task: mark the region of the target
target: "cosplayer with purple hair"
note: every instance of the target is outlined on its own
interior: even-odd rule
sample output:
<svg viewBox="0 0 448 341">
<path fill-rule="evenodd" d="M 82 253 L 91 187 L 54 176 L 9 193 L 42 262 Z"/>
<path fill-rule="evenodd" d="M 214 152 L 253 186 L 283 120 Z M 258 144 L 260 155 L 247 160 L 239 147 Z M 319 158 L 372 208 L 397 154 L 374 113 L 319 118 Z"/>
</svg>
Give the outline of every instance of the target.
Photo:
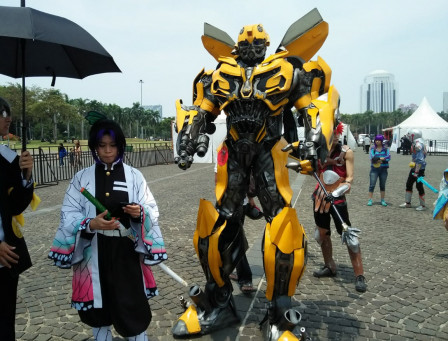
<svg viewBox="0 0 448 341">
<path fill-rule="evenodd" d="M 158 207 L 144 177 L 140 171 L 123 163 L 123 159 L 126 143 L 122 130 L 116 122 L 106 119 L 96 112 L 100 119 L 94 121 L 90 131 L 88 145 L 96 162 L 95 164 L 76 173 L 67 190 L 61 210 L 61 220 L 49 256 L 58 267 L 65 268 L 73 267 L 73 281 L 72 307 L 78 310 L 81 321 L 92 327 L 95 340 L 112 341 L 111 324 L 120 335 L 134 341 L 147 341 L 146 331 L 151 320 L 151 311 L 147 299 L 158 294 L 154 278 L 150 266 L 167 259 L 164 243 L 158 223 Z M 102 212 L 80 192 L 84 188 L 108 209 Z M 107 218 L 106 213 L 112 215 L 112 219 Z"/>
<path fill-rule="evenodd" d="M 370 148 L 369 155 L 371 164 L 370 173 L 369 198 L 367 206 L 373 206 L 373 194 L 376 183 L 379 177 L 379 182 L 381 201 L 381 205 L 385 207 L 387 206 L 385 199 L 385 191 L 389 165 L 390 158 L 391 158 L 389 149 L 384 143 L 384 135 L 376 135 L 374 141 L 374 145 Z"/>
<path fill-rule="evenodd" d="M 124 134 L 121 128 L 115 121 L 104 119 L 95 122 L 91 128 L 89 136 L 88 145 L 93 157 L 98 164 L 103 162 L 98 158 L 97 151 L 98 146 L 104 135 L 109 135 L 116 145 L 118 149 L 118 153 L 117 158 L 114 162 L 122 162 L 126 145 L 126 142 Z"/>
</svg>

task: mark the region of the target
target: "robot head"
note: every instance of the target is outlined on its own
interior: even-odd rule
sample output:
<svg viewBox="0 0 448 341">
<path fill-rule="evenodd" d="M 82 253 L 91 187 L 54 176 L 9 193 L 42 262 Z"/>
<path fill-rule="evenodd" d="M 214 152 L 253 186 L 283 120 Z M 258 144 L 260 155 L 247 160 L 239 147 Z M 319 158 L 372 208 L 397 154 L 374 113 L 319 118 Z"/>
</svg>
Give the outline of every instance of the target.
<svg viewBox="0 0 448 341">
<path fill-rule="evenodd" d="M 412 129 L 408 131 L 408 135 L 411 141 L 414 141 L 419 138 L 422 138 L 422 134 L 421 130 L 417 129 Z"/>
<path fill-rule="evenodd" d="M 261 24 L 256 25 L 249 25 L 242 28 L 238 37 L 238 41 L 235 46 L 235 50 L 234 54 L 239 55 L 242 61 L 249 66 L 253 66 L 262 61 L 265 57 L 266 52 L 266 48 L 270 45 L 270 41 L 269 36 L 266 32 Z"/>
</svg>

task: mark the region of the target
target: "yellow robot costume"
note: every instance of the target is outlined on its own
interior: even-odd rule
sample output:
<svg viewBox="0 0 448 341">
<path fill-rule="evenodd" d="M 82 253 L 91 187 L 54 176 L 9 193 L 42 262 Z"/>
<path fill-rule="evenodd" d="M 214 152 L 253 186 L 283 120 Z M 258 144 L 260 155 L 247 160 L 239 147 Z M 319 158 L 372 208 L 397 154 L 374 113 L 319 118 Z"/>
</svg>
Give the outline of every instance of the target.
<svg viewBox="0 0 448 341">
<path fill-rule="evenodd" d="M 213 121 L 222 110 L 227 115 L 227 137 L 218 150 L 217 165 L 216 206 L 205 200 L 200 201 L 194 245 L 207 281 L 204 291 L 196 285 L 189 290 L 193 302 L 173 327 L 173 336 L 178 337 L 207 333 L 239 321 L 232 296 L 232 287 L 229 276 L 248 247 L 241 222 L 243 211 L 242 205 L 248 189 L 251 171 L 255 180 L 258 197 L 267 221 L 263 241 L 263 260 L 267 284 L 266 294 L 269 304 L 262 326 L 265 340 L 299 340 L 293 331 L 300 321 L 300 313 L 291 307 L 291 297 L 305 269 L 307 242 L 303 226 L 299 222 L 295 209 L 291 207 L 292 191 L 289 184 L 287 161 L 289 156 L 295 158 L 303 173 L 312 173 L 319 159 L 324 160 L 331 145 L 339 97 L 335 88 L 330 86 L 331 70 L 321 58 L 316 61 L 309 61 L 322 45 L 328 33 L 328 25 L 315 9 L 290 26 L 275 54 L 265 58 L 266 50 L 270 43 L 269 37 L 261 24 L 242 27 L 236 45 L 225 32 L 206 23 L 203 44 L 219 63 L 215 71 L 201 72 L 194 81 L 193 106 L 187 107 L 178 99 L 176 127 L 178 132 L 176 163 L 183 169 L 190 167 L 195 154 L 202 156 L 207 152 L 209 136 L 215 131 Z M 298 144 L 296 124 L 291 113 L 293 107 L 298 111 L 299 121 L 305 126 L 306 143 Z"/>
</svg>

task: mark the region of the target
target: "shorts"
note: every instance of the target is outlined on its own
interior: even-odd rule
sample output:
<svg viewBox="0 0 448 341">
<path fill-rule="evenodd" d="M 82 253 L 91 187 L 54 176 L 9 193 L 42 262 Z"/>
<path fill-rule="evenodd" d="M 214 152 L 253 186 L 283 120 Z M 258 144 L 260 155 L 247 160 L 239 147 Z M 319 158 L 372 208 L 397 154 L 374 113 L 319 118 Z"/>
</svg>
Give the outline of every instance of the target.
<svg viewBox="0 0 448 341">
<path fill-rule="evenodd" d="M 343 229 L 342 224 L 335 212 L 333 208 L 330 208 L 330 211 L 327 213 L 314 212 L 314 217 L 315 223 L 318 227 L 329 230 L 328 231 L 327 235 L 331 235 L 330 225 L 331 221 L 331 217 L 332 217 L 336 227 L 338 234 L 341 235 Z M 351 226 L 349 218 L 348 210 L 346 201 L 343 203 L 334 205 L 337 209 L 344 222 L 348 225 Z M 313 202 L 313 212 L 314 210 L 314 200 Z"/>
</svg>

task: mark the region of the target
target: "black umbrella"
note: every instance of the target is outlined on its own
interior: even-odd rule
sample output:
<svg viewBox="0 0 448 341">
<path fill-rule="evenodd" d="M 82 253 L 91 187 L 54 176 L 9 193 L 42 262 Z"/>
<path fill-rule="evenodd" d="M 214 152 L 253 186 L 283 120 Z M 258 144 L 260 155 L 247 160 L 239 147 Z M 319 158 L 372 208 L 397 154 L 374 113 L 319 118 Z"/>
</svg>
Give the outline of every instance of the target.
<svg viewBox="0 0 448 341">
<path fill-rule="evenodd" d="M 121 72 L 110 54 L 86 31 L 72 21 L 27 7 L 12 7 L 0 6 L 0 73 L 15 78 L 22 78 L 22 149 L 26 150 L 25 98 L 25 77 L 40 76 L 52 76 L 52 87 L 57 76 L 82 79 L 90 75 L 109 72 Z"/>
</svg>

